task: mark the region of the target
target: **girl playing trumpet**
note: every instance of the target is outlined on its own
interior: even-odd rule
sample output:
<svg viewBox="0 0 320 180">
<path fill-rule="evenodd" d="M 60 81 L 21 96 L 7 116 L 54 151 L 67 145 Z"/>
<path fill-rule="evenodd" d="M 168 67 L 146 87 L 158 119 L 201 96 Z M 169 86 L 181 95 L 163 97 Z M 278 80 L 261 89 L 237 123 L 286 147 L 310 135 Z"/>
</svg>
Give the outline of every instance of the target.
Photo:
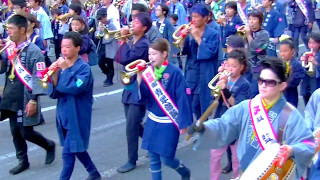
<svg viewBox="0 0 320 180">
<path fill-rule="evenodd" d="M 311 95 L 316 89 L 320 87 L 320 64 L 319 66 L 320 60 L 320 56 L 319 52 L 320 48 L 320 34 L 318 33 L 311 33 L 308 38 L 308 48 L 312 50 L 310 52 L 306 52 L 302 55 L 300 59 L 303 63 L 307 65 L 307 62 L 312 63 L 311 68 L 309 67 L 306 68 L 306 71 L 309 71 L 309 73 L 306 73 L 305 77 L 303 79 L 301 86 L 301 95 L 303 96 L 305 105 L 307 104 L 309 99 Z M 317 68 L 312 68 L 315 67 Z"/>
<path fill-rule="evenodd" d="M 158 38 L 149 48 L 149 60 L 153 63 L 142 74 L 138 72 L 138 77 L 137 79 L 141 96 L 147 99 L 147 108 L 149 112 L 143 135 L 142 148 L 148 150 L 150 161 L 150 169 L 153 180 L 162 180 L 161 169 L 161 162 L 173 169 L 175 169 L 181 176 L 183 180 L 190 180 L 190 170 L 186 167 L 177 159 L 175 157 L 176 150 L 179 138 L 179 134 L 185 133 L 187 128 L 192 122 L 191 93 L 181 72 L 180 69 L 168 62 L 168 55 L 170 51 L 170 47 L 168 41 L 162 38 Z M 146 67 L 146 63 L 141 63 L 138 66 Z"/>
</svg>

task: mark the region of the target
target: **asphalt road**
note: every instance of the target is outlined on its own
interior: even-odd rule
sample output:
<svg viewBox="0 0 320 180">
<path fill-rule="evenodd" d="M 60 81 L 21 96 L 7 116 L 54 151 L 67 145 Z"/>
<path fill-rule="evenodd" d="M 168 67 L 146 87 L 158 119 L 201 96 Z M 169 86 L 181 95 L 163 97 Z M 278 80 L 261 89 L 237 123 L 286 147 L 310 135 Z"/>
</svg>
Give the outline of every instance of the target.
<svg viewBox="0 0 320 180">
<path fill-rule="evenodd" d="M 151 175 L 149 171 L 149 160 L 145 155 L 148 153 L 144 150 L 139 149 L 139 159 L 137 168 L 129 173 L 121 174 L 117 173 L 116 169 L 127 161 L 127 155 L 125 131 L 125 120 L 123 107 L 121 101 L 122 86 L 117 75 L 121 66 L 115 65 L 116 71 L 116 75 L 114 79 L 115 85 L 106 88 L 101 85 L 105 77 L 97 66 L 91 68 L 95 79 L 94 88 L 94 96 L 96 99 L 93 106 L 92 125 L 89 150 L 88 151 L 91 157 L 104 179 L 117 180 L 142 180 L 151 179 Z M 62 168 L 61 147 L 57 146 L 56 159 L 51 165 L 44 165 L 45 155 L 45 151 L 33 143 L 28 143 L 29 154 L 29 160 L 31 165 L 29 170 L 14 176 L 11 175 L 7 172 L 18 163 L 16 158 L 8 121 L 0 122 L 0 180 L 54 180 L 58 179 Z M 209 179 L 209 166 L 210 154 L 209 150 L 200 150 L 194 151 L 191 144 L 186 143 L 181 136 L 181 138 L 176 156 L 192 171 L 192 178 L 195 180 L 205 180 Z M 55 109 L 56 101 L 45 96 L 41 98 L 42 110 L 45 118 L 46 124 L 35 127 L 35 130 L 40 132 L 46 137 L 55 141 L 58 145 L 59 143 L 55 122 Z M 88 175 L 81 163 L 77 160 L 72 177 L 73 180 L 80 180 L 85 179 Z M 179 175 L 173 170 L 163 166 L 163 179 L 170 180 L 180 179 Z M 303 111 L 304 106 L 301 98 L 298 110 Z M 0 91 L 3 84 L 4 75 L 0 75 Z M 221 180 L 230 179 L 231 174 L 221 176 Z M 223 156 L 222 167 L 224 167 L 227 158 Z"/>
</svg>

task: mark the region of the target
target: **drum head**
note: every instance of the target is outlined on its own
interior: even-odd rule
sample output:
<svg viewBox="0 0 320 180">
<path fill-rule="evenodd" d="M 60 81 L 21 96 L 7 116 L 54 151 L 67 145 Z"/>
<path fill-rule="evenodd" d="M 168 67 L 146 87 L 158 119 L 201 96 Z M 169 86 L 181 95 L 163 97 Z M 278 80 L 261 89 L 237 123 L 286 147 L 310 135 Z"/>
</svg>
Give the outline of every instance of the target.
<svg viewBox="0 0 320 180">
<path fill-rule="evenodd" d="M 291 180 L 295 179 L 295 165 L 292 159 L 287 160 L 284 166 L 284 171 L 280 174 L 282 175 L 276 174 L 279 173 L 275 171 L 275 167 L 273 164 L 273 162 L 277 156 L 280 149 L 280 145 L 276 143 L 275 143 L 271 145 L 260 154 L 249 166 L 245 171 L 240 178 L 240 180 L 248 180 L 273 179 L 277 180 L 284 179 Z"/>
</svg>

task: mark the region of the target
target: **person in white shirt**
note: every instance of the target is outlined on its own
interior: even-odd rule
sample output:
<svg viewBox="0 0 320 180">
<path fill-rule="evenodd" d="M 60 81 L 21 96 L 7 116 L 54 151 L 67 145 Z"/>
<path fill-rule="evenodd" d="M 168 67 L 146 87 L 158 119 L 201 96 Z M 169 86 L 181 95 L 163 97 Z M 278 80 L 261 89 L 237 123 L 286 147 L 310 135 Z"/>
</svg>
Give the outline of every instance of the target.
<svg viewBox="0 0 320 180">
<path fill-rule="evenodd" d="M 48 44 L 47 40 L 53 38 L 53 34 L 52 32 L 51 25 L 49 17 L 42 7 L 40 5 L 41 0 L 30 0 L 30 6 L 31 10 L 30 13 L 35 15 L 36 16 L 38 21 L 40 21 L 41 25 L 41 27 L 39 30 L 39 34 L 43 41 L 44 46 L 47 47 L 48 45 Z"/>
<path fill-rule="evenodd" d="M 120 17 L 119 10 L 114 6 L 113 1 L 114 0 L 103 0 L 103 3 L 106 8 L 107 8 L 107 12 L 108 16 L 107 17 L 109 22 L 111 22 L 116 28 L 116 30 L 119 30 L 120 28 Z"/>
</svg>

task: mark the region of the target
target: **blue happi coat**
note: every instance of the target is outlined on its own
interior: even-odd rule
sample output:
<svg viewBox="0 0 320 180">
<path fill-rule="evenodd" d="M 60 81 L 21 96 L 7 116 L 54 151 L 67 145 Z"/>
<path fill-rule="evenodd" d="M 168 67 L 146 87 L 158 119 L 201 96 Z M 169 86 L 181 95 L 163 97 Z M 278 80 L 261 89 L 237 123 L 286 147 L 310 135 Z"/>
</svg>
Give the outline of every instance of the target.
<svg viewBox="0 0 320 180">
<path fill-rule="evenodd" d="M 294 57 L 291 61 L 290 59 L 290 75 L 288 81 L 288 85 L 285 91 L 284 90 L 284 95 L 287 101 L 296 107 L 297 107 L 298 103 L 298 86 L 305 75 L 305 70 L 302 66 L 300 62 L 295 58 Z"/>
<path fill-rule="evenodd" d="M 178 1 L 175 5 L 172 3 L 170 3 L 169 7 L 168 5 L 170 12 L 170 14 L 175 14 L 179 17 L 177 23 L 178 26 L 185 24 L 187 24 L 188 23 L 187 14 L 185 9 L 183 5 Z"/>
<path fill-rule="evenodd" d="M 165 18 L 163 22 L 161 23 L 158 22 L 158 20 L 152 24 L 155 26 L 159 29 L 159 31 L 163 38 L 167 39 L 170 45 L 170 53 L 168 57 L 169 62 L 175 64 L 177 63 L 177 58 L 172 56 L 175 55 L 179 52 L 179 49 L 173 45 L 174 40 L 172 36 L 175 30 L 175 29 L 168 18 Z"/>
<path fill-rule="evenodd" d="M 251 95 L 250 88 L 250 84 L 247 79 L 243 76 L 240 76 L 238 80 L 232 85 L 229 87 L 228 88 L 234 98 L 235 102 L 235 104 L 239 104 L 242 101 L 250 98 L 250 93 Z M 227 110 L 227 106 L 223 103 L 219 103 L 219 105 L 217 108 L 215 118 L 221 117 L 226 110 Z M 221 97 L 221 99 L 220 102 L 223 102 Z"/>
<path fill-rule="evenodd" d="M 56 114 L 56 123 L 59 137 L 61 145 L 64 146 L 65 140 L 63 133 L 63 129 L 67 129 L 68 135 L 70 138 L 68 148 L 69 146 L 72 153 L 85 151 L 88 149 L 90 132 L 91 124 L 91 119 L 93 99 L 92 97 L 93 91 L 93 77 L 91 71 L 90 66 L 79 57 L 72 67 L 59 71 L 58 81 L 55 87 L 49 82 L 48 95 L 54 99 L 58 99 Z"/>
<path fill-rule="evenodd" d="M 148 62 L 148 58 L 149 40 L 144 36 L 143 35 L 134 45 L 132 40 L 128 43 L 124 43 L 118 50 L 116 54 L 115 61 L 125 66 L 130 63 L 136 60 L 141 59 L 142 59 Z M 144 99 L 138 100 L 136 91 L 134 91 L 134 88 L 137 84 L 136 80 L 136 76 L 134 76 L 130 79 L 132 83 L 124 86 L 124 90 L 122 96 L 122 103 L 127 104 L 145 105 L 145 101 Z"/>
<path fill-rule="evenodd" d="M 250 117 L 249 106 L 249 100 L 245 100 L 237 105 L 230 108 L 223 114 L 221 118 L 213 119 L 206 121 L 204 125 L 206 129 L 200 139 L 200 142 L 207 142 L 210 148 L 220 148 L 225 146 L 238 139 L 237 156 L 240 162 L 240 166 L 243 171 L 245 171 L 249 164 L 263 151 L 258 142 L 257 138 L 253 134 L 254 132 Z M 309 164 L 312 156 L 315 150 L 314 146 L 304 142 L 313 142 L 313 136 L 311 131 L 307 126 L 304 119 L 298 110 L 294 109 L 288 119 L 284 130 L 283 139 L 287 145 L 293 146 L 293 154 L 292 158 L 296 165 L 296 178 L 299 179 Z M 279 115 L 287 101 L 282 94 L 280 98 L 268 112 L 269 117 L 276 134 L 278 133 Z"/>
<path fill-rule="evenodd" d="M 162 117 L 157 119 L 161 119 L 167 116 L 160 107 L 151 93 L 143 79 L 140 87 L 141 92 L 141 96 L 145 96 L 147 100 L 147 108 L 149 112 L 148 118 L 145 125 L 142 143 L 142 148 L 159 154 L 162 156 L 170 157 L 174 157 L 179 138 L 179 132 L 169 119 L 169 123 L 160 123 L 155 121 L 150 118 L 150 112 L 155 116 Z M 160 81 L 163 86 L 164 87 L 174 103 L 175 103 L 178 109 L 178 119 L 179 129 L 185 129 L 191 124 L 193 120 L 190 91 L 188 88 L 183 75 L 179 69 L 173 65 L 169 63 L 167 67 L 163 73 L 163 77 Z"/>
<path fill-rule="evenodd" d="M 305 114 L 305 119 L 307 123 L 309 128 L 313 131 L 320 127 L 320 104 L 319 106 L 320 98 L 320 89 L 317 89 L 312 95 L 309 100 L 304 112 Z M 310 174 L 309 179 L 320 179 L 320 160 L 318 157 L 318 160 L 312 162 L 311 170 Z M 318 151 L 318 156 L 320 155 Z"/>
<path fill-rule="evenodd" d="M 265 9 L 263 9 L 264 13 L 264 20 L 262 24 L 263 29 L 266 30 L 269 34 L 269 38 L 278 38 L 282 35 L 284 30 L 284 26 L 281 24 L 285 23 L 283 22 L 279 12 L 276 10 L 272 9 L 268 12 L 265 12 Z M 272 56 L 276 57 L 277 56 L 276 49 L 276 43 L 272 41 L 270 41 L 268 46 L 267 53 L 268 56 Z"/>
<path fill-rule="evenodd" d="M 212 98 L 211 97 L 210 89 L 208 87 L 209 82 L 217 73 L 219 39 L 217 31 L 210 28 L 206 25 L 204 32 L 202 36 L 200 46 L 191 36 L 187 36 L 184 45 L 183 54 L 186 54 L 187 56 L 185 71 L 185 76 L 187 84 L 190 87 L 193 94 L 199 94 L 200 98 L 201 110 L 201 114 L 206 110 L 209 105 Z"/>
<path fill-rule="evenodd" d="M 232 21 L 227 21 L 226 27 L 225 25 L 223 28 L 223 32 L 222 43 L 222 47 L 225 48 L 226 48 L 226 39 L 231 35 L 235 35 L 237 32 L 237 28 L 244 24 L 239 16 L 237 14 L 230 20 Z"/>
</svg>

